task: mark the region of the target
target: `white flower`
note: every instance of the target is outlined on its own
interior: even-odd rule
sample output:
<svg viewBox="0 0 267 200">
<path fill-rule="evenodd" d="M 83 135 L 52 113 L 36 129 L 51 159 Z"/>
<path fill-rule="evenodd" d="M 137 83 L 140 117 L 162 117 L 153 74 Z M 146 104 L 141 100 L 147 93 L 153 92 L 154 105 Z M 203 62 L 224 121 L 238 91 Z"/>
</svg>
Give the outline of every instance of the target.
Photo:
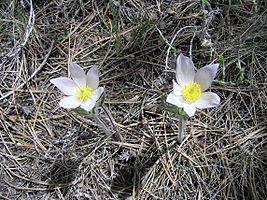
<svg viewBox="0 0 267 200">
<path fill-rule="evenodd" d="M 189 117 L 193 116 L 196 111 L 196 108 L 202 109 L 206 108 L 217 107 L 220 103 L 220 98 L 217 94 L 210 92 L 203 92 L 209 88 L 216 75 L 219 64 L 211 64 L 204 67 L 196 71 L 193 63 L 191 59 L 187 57 L 182 54 L 180 54 L 177 59 L 176 68 L 176 81 L 173 80 L 173 91 L 167 97 L 167 102 L 177 106 L 183 108 L 186 113 L 187 113 Z"/>
<path fill-rule="evenodd" d="M 69 70 L 71 78 L 62 77 L 51 79 L 50 82 L 56 86 L 63 93 L 68 96 L 60 100 L 60 106 L 64 108 L 75 108 L 80 107 L 89 112 L 95 106 L 96 102 L 104 91 L 104 87 L 98 87 L 99 83 L 99 72 L 98 67 L 94 66 L 85 74 L 84 70 L 80 66 L 75 63 L 69 63 Z"/>
</svg>

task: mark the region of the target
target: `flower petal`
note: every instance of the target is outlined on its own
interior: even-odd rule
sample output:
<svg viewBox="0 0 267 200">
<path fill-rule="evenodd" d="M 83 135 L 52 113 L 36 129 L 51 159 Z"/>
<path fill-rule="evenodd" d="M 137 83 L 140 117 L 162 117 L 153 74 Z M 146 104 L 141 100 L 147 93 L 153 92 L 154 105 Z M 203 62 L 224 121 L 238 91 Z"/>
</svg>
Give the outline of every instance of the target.
<svg viewBox="0 0 267 200">
<path fill-rule="evenodd" d="M 181 53 L 178 57 L 177 59 L 176 66 L 176 79 L 179 85 L 183 85 L 194 80 L 195 72 L 194 68 L 195 68 L 193 63 L 191 59 L 190 58 L 185 56 Z"/>
<path fill-rule="evenodd" d="M 202 91 L 204 91 L 209 88 L 212 82 L 216 75 L 218 68 L 219 64 L 210 64 L 198 70 L 197 71 L 194 81 L 200 84 Z"/>
<path fill-rule="evenodd" d="M 95 66 L 91 67 L 89 71 L 87 73 L 86 80 L 86 84 L 94 90 L 98 87 L 99 83 L 99 74 L 98 76 L 99 71 L 97 67 L 98 66 Z"/>
<path fill-rule="evenodd" d="M 66 95 L 74 95 L 76 91 L 77 87 L 77 85 L 74 81 L 69 78 L 63 77 L 58 77 L 60 78 L 55 78 L 50 80 L 50 82 L 56 86 L 60 91 Z"/>
<path fill-rule="evenodd" d="M 183 88 L 179 85 L 177 83 L 174 79 L 173 82 L 173 91 L 175 95 L 181 95 L 182 89 Z"/>
<path fill-rule="evenodd" d="M 196 107 L 192 104 L 193 105 L 187 104 L 189 105 L 185 105 L 183 108 L 185 112 L 186 112 L 189 117 L 193 116 L 194 115 L 196 111 Z"/>
<path fill-rule="evenodd" d="M 86 85 L 86 76 L 84 70 L 77 64 L 72 62 L 70 63 L 69 64 L 69 70 L 71 78 L 73 79 L 76 84 L 81 85 Z"/>
<path fill-rule="evenodd" d="M 210 64 L 203 67 L 205 69 L 209 69 L 210 70 L 212 74 L 212 76 L 213 80 L 216 76 L 218 70 L 219 64 L 220 63 L 215 63 L 217 64 Z"/>
<path fill-rule="evenodd" d="M 81 102 L 82 101 L 78 99 L 74 96 L 70 96 L 66 97 L 65 96 L 62 100 L 61 98 L 59 105 L 64 108 L 75 108 L 80 106 Z"/>
<path fill-rule="evenodd" d="M 102 87 L 100 87 L 98 88 L 92 92 L 91 96 L 89 98 L 95 101 L 97 101 L 100 97 L 104 91 L 104 88 Z"/>
<path fill-rule="evenodd" d="M 200 97 L 195 103 L 195 105 L 196 107 L 201 109 L 215 107 L 219 105 L 220 103 L 220 97 L 216 94 L 212 92 L 204 92 Z"/>
<path fill-rule="evenodd" d="M 183 102 L 181 101 L 181 97 L 176 95 L 174 92 L 174 91 L 170 93 L 167 97 L 166 102 L 170 103 L 171 104 L 175 105 L 179 107 L 183 107 Z"/>
<path fill-rule="evenodd" d="M 193 116 L 196 111 L 196 106 L 193 104 L 188 104 L 187 102 L 183 101 L 181 96 L 178 96 L 173 92 L 171 93 L 167 96 L 166 102 L 170 103 L 184 109 L 184 110 L 187 114 L 189 117 Z"/>
<path fill-rule="evenodd" d="M 92 99 L 88 98 L 90 99 L 88 99 L 84 102 L 81 104 L 81 108 L 82 108 L 88 112 L 92 110 L 95 105 L 96 101 Z"/>
</svg>

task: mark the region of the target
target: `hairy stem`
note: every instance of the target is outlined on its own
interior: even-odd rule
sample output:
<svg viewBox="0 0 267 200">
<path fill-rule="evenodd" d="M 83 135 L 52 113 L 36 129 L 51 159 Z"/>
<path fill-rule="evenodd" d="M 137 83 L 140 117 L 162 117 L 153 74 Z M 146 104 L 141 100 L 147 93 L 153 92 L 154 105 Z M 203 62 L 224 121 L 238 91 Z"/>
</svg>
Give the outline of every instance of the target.
<svg viewBox="0 0 267 200">
<path fill-rule="evenodd" d="M 100 117 L 98 114 L 99 113 L 96 113 L 92 114 L 93 117 L 94 118 L 96 123 L 100 126 L 105 133 L 105 134 L 109 136 L 110 135 L 112 134 L 110 130 L 105 123 Z"/>
</svg>

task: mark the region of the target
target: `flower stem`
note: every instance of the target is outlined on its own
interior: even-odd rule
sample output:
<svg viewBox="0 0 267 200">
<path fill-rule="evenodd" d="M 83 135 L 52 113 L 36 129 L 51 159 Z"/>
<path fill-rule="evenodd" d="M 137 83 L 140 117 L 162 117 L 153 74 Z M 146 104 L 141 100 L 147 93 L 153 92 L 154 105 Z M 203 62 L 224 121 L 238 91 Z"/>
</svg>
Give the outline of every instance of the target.
<svg viewBox="0 0 267 200">
<path fill-rule="evenodd" d="M 181 144 L 184 137 L 185 127 L 185 121 L 183 116 L 181 115 L 179 115 L 179 127 L 178 140 L 179 144 L 180 142 Z"/>
<path fill-rule="evenodd" d="M 117 140 L 119 141 L 123 141 L 123 139 L 119 132 L 118 128 L 116 126 L 113 121 L 114 121 L 114 119 L 111 114 L 108 110 L 106 106 L 104 105 L 97 107 L 96 109 L 95 107 L 93 114 L 92 112 L 92 116 L 97 124 L 100 126 L 107 136 L 111 136 L 114 133 Z M 113 130 L 114 131 L 111 131 L 107 124 L 100 115 L 100 110 L 104 111 L 104 112 L 107 116 L 112 126 Z"/>
<path fill-rule="evenodd" d="M 95 113 L 93 114 L 92 115 L 96 122 L 102 129 L 105 133 L 106 135 L 110 136 L 112 134 L 110 130 L 103 121 L 98 114 Z"/>
<path fill-rule="evenodd" d="M 123 141 L 123 139 L 120 133 L 119 132 L 118 128 L 116 126 L 113 121 L 115 121 L 110 112 L 105 105 L 102 105 L 102 108 L 108 117 L 112 126 L 113 126 L 113 130 L 115 130 L 115 137 L 118 139 L 116 140 Z"/>
</svg>

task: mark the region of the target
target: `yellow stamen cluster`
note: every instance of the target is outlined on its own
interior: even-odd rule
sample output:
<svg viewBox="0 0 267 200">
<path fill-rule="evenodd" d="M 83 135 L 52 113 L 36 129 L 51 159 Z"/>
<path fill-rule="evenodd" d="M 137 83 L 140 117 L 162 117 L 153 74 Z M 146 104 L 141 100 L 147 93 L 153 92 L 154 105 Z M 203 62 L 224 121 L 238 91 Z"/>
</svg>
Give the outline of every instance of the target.
<svg viewBox="0 0 267 200">
<path fill-rule="evenodd" d="M 78 99 L 83 100 L 83 101 L 88 99 L 92 92 L 92 89 L 88 86 L 84 85 L 80 85 L 77 90 L 76 93 Z"/>
<path fill-rule="evenodd" d="M 201 86 L 197 83 L 193 81 L 188 83 L 187 83 L 183 86 L 182 91 L 182 96 L 184 100 L 190 103 L 191 103 L 197 100 L 201 95 Z"/>
</svg>

